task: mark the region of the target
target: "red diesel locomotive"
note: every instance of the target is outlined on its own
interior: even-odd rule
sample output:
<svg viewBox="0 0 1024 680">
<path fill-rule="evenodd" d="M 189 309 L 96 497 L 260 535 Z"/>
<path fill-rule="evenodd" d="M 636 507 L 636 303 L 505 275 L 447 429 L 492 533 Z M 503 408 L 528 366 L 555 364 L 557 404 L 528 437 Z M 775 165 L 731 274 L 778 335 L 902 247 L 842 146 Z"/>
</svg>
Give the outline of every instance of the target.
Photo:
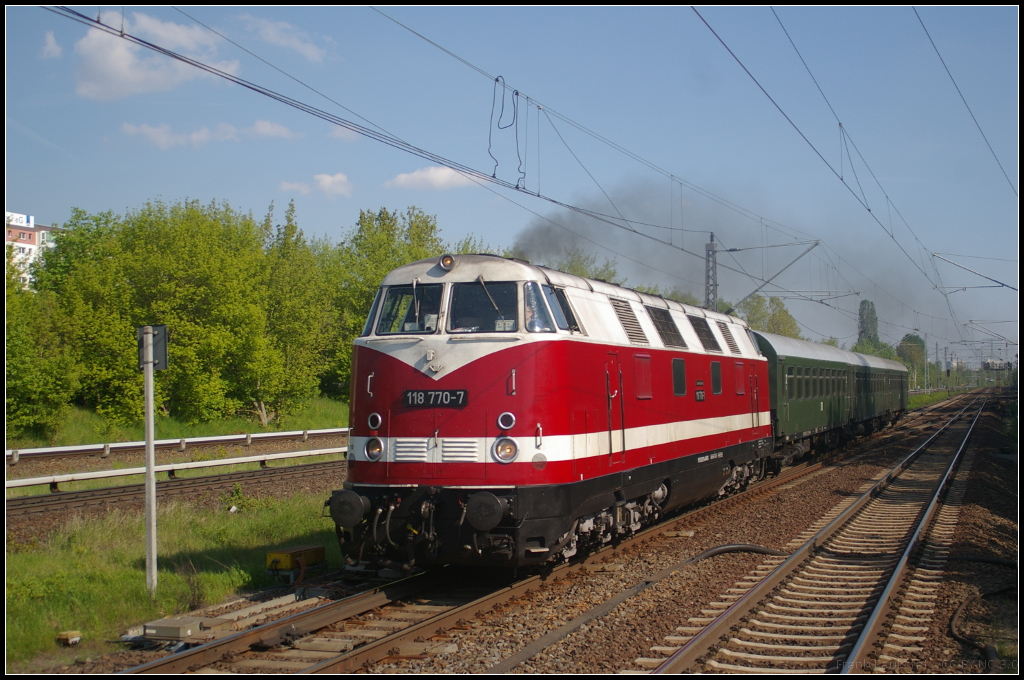
<svg viewBox="0 0 1024 680">
<path fill-rule="evenodd" d="M 488 255 L 446 256 L 402 266 L 386 276 L 354 350 L 347 482 L 327 502 L 346 556 L 352 562 L 371 560 L 398 565 L 453 563 L 519 567 L 542 563 L 632 533 L 673 508 L 735 489 L 764 476 L 772 465 L 773 445 L 767 363 L 743 320 L 514 260 Z"/>
</svg>

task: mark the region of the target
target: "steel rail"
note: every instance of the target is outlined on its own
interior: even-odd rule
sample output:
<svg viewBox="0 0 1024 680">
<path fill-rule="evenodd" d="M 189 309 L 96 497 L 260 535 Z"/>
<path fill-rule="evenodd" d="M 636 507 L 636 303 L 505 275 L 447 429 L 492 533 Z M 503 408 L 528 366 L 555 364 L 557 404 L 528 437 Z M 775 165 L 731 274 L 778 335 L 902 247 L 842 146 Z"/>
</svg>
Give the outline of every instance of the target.
<svg viewBox="0 0 1024 680">
<path fill-rule="evenodd" d="M 428 573 L 413 576 L 370 590 L 267 624 L 198 646 L 121 672 L 126 674 L 161 673 L 184 673 L 193 668 L 208 665 L 223 659 L 225 655 L 247 651 L 255 645 L 272 646 L 288 638 L 315 631 L 339 620 L 353 616 L 423 590 L 433 584 Z"/>
<path fill-rule="evenodd" d="M 652 672 L 657 674 L 680 673 L 688 672 L 692 665 L 718 643 L 723 634 L 747 616 L 753 608 L 787 578 L 809 557 L 835 534 L 866 505 L 881 493 L 893 480 L 916 460 L 938 436 L 951 426 L 970 405 L 968 405 L 935 432 L 922 444 L 891 469 L 856 501 L 793 553 L 766 577 L 723 612 L 716 620 L 694 636 Z"/>
<path fill-rule="evenodd" d="M 987 399 L 975 415 L 960 446 L 947 467 L 930 501 L 897 565 L 876 606 L 865 624 L 859 637 L 842 665 L 842 674 L 870 672 L 868 655 L 873 652 L 873 648 L 896 601 L 896 591 L 903 583 L 910 569 L 910 558 L 915 552 L 926 535 L 926 531 L 939 507 L 941 499 L 945 494 L 972 434 L 977 421 L 984 409 Z"/>
</svg>

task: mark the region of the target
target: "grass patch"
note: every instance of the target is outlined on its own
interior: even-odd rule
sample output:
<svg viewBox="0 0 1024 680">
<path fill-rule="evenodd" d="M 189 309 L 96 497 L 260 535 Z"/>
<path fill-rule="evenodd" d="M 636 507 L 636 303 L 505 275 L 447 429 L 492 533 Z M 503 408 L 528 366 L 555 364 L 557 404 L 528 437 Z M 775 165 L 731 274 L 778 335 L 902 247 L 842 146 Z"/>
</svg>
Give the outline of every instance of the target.
<svg viewBox="0 0 1024 680">
<path fill-rule="evenodd" d="M 343 402 L 321 397 L 309 401 L 301 410 L 280 420 L 273 421 L 265 429 L 258 422 L 239 417 L 206 423 L 187 425 L 172 417 L 157 416 L 155 426 L 157 439 L 174 439 L 287 430 L 307 430 L 345 427 L 348 423 L 348 405 Z M 18 449 L 57 446 L 67 446 L 124 441 L 141 441 L 145 439 L 144 422 L 130 426 L 119 426 L 106 420 L 91 410 L 83 407 L 74 407 L 54 440 L 27 435 L 23 437 L 6 440 L 6 449 Z"/>
<path fill-rule="evenodd" d="M 927 394 L 909 395 L 908 409 L 914 409 L 929 405 L 946 399 L 965 390 L 954 390 L 950 392 L 944 390 L 933 392 Z"/>
<path fill-rule="evenodd" d="M 7 669 L 43 659 L 53 664 L 71 663 L 75 658 L 108 653 L 120 648 L 119 637 L 127 627 L 220 602 L 233 595 L 276 584 L 265 572 L 265 553 L 295 544 L 325 544 L 330 564 L 340 564 L 341 558 L 330 518 L 322 518 L 323 494 L 296 494 L 285 500 L 251 502 L 244 512 L 204 510 L 183 504 L 166 504 L 158 514 L 158 588 L 155 598 L 150 598 L 145 585 L 145 530 L 143 514 L 111 510 L 101 519 L 72 520 L 43 546 L 7 551 L 6 610 Z M 78 648 L 62 649 L 54 642 L 57 633 L 67 630 L 81 630 L 84 639 Z M 240 487 L 221 501 L 248 499 Z"/>
</svg>

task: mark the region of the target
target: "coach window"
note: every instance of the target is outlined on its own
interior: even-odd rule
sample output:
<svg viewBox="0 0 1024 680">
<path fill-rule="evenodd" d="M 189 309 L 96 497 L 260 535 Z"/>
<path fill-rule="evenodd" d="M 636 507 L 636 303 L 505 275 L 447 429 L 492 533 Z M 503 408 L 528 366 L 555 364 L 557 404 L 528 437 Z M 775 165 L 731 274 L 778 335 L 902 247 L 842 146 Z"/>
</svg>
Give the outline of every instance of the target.
<svg viewBox="0 0 1024 680">
<path fill-rule="evenodd" d="M 793 366 L 787 367 L 786 382 L 787 399 L 792 400 L 794 399 L 795 391 L 795 383 L 796 381 Z"/>
<path fill-rule="evenodd" d="M 686 368 L 684 359 L 672 359 L 673 391 L 675 396 L 684 396 L 686 393 Z"/>
<path fill-rule="evenodd" d="M 716 361 L 711 361 L 711 371 L 712 393 L 717 395 L 722 393 L 721 363 Z"/>
</svg>

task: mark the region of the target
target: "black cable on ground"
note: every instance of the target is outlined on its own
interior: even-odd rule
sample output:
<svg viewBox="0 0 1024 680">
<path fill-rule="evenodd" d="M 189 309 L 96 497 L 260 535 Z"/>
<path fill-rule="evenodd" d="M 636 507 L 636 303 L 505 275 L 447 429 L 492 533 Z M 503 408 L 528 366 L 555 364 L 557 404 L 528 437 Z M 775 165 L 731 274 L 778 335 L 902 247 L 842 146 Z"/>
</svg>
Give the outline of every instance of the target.
<svg viewBox="0 0 1024 680">
<path fill-rule="evenodd" d="M 950 621 L 950 634 L 958 641 L 963 644 L 976 649 L 984 653 L 986 658 L 987 673 L 1001 673 L 1001 660 L 994 645 L 977 641 L 957 633 L 957 625 L 971 604 L 981 599 L 999 595 L 1016 590 L 1016 586 L 1009 586 L 992 592 L 973 596 L 961 604 L 956 611 Z"/>
<path fill-rule="evenodd" d="M 748 544 L 729 544 L 710 549 L 696 556 L 677 563 L 643 580 L 635 585 L 530 644 L 518 653 L 487 669 L 486 673 L 493 674 L 509 673 L 516 666 L 564 638 L 585 624 L 609 613 L 620 604 L 651 586 L 669 577 L 683 567 L 723 553 L 734 552 L 750 552 L 778 556 L 786 556 L 790 554 L 772 549 Z"/>
</svg>

